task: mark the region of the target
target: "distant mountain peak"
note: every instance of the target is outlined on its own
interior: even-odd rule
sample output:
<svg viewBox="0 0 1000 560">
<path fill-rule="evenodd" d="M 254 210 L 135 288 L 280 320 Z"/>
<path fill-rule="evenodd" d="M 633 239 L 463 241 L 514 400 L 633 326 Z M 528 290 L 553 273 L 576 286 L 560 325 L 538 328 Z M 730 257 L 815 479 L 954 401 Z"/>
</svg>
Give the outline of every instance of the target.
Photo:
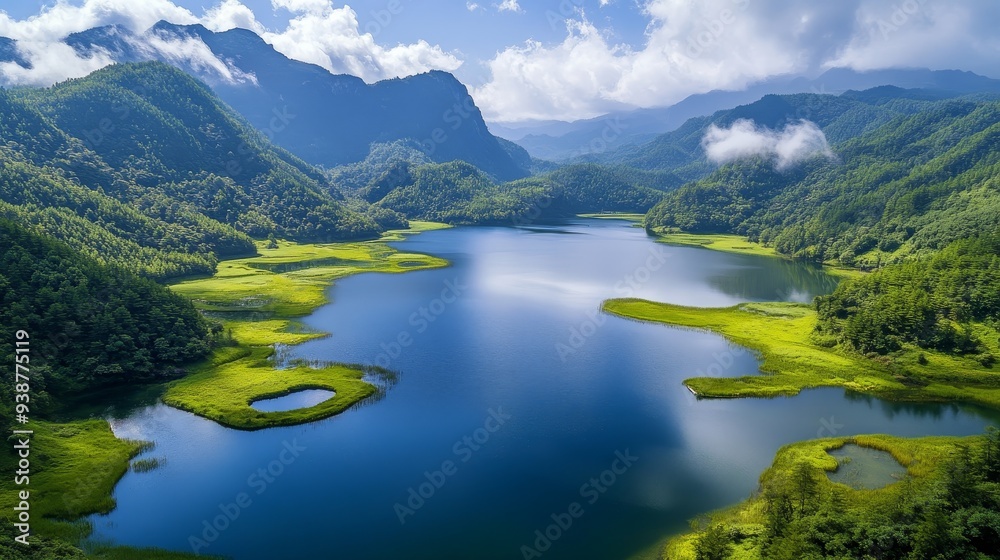
<svg viewBox="0 0 1000 560">
<path fill-rule="evenodd" d="M 275 142 L 312 163 L 331 167 L 365 160 L 373 144 L 407 140 L 414 141 L 433 162 L 460 160 L 473 164 L 501 181 L 527 175 L 489 131 L 466 86 L 448 72 L 434 70 L 426 73 L 368 84 L 356 76 L 332 73 L 319 66 L 288 58 L 252 31 L 240 28 L 216 33 L 199 24 L 184 25 L 161 21 L 139 35 L 122 26 L 106 26 L 72 34 L 65 41 L 85 57 L 101 50 L 120 63 L 154 59 L 174 65 L 208 83 L 217 94 Z M 175 41 L 196 40 L 203 45 L 174 48 Z M 276 113 L 287 116 L 277 120 Z"/>
</svg>

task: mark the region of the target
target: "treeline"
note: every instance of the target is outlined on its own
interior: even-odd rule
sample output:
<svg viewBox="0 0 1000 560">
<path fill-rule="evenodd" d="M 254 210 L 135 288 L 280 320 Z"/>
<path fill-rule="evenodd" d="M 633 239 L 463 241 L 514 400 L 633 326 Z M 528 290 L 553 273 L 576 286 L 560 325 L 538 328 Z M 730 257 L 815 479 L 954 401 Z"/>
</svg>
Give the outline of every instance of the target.
<svg viewBox="0 0 1000 560">
<path fill-rule="evenodd" d="M 120 268 L 104 266 L 60 242 L 10 221 L 0 218 L 0 356 L 14 356 L 15 333 L 22 329 L 29 334 L 32 410 L 38 412 L 51 403 L 50 398 L 113 385 L 152 380 L 171 373 L 174 368 L 205 356 L 210 348 L 213 338 L 221 335 L 219 327 L 209 325 L 189 301 L 148 279 L 144 279 Z M 1 384 L 5 403 L 11 403 L 12 383 Z M 10 414 L 11 406 L 4 406 L 0 414 Z"/>
<path fill-rule="evenodd" d="M 990 322 L 995 325 L 1000 318 L 1000 233 L 994 233 L 955 242 L 929 258 L 887 267 L 865 276 L 843 281 L 831 295 L 818 297 L 815 303 L 819 316 L 817 332 L 864 353 L 884 354 L 898 350 L 906 344 L 914 344 L 923 348 L 967 354 L 980 354 L 980 361 L 985 365 L 992 365 L 996 359 L 975 335 L 971 322 Z"/>
<path fill-rule="evenodd" d="M 918 486 L 909 479 L 900 483 L 893 500 L 859 500 L 847 498 L 847 488 L 822 491 L 815 468 L 809 463 L 800 463 L 789 471 L 766 478 L 760 498 L 765 520 L 762 534 L 747 535 L 737 526 L 715 525 L 703 532 L 695 546 L 697 560 L 724 560 L 732 557 L 735 543 L 751 549 L 769 560 L 832 559 L 931 560 L 996 558 L 1000 547 L 1000 433 L 992 427 L 977 445 L 960 447 L 956 455 L 938 468 L 934 480 Z"/>
<path fill-rule="evenodd" d="M 207 87 L 177 69 L 158 63 L 112 65 L 85 77 L 42 89 L 0 90 L 0 215 L 34 225 L 98 259 L 158 279 L 212 272 L 218 259 L 255 252 L 251 237 L 264 238 L 270 235 L 302 241 L 327 241 L 376 237 L 383 229 L 371 214 L 347 208 L 340 193 L 319 170 L 275 146 L 217 98 Z"/>
<path fill-rule="evenodd" d="M 775 247 L 779 252 L 793 256 L 871 268 L 905 260 L 909 255 L 939 250 L 953 241 L 1000 227 L 1000 103 L 992 101 L 952 100 L 932 102 L 903 99 L 895 101 L 909 109 L 882 125 L 833 146 L 837 161 L 817 157 L 788 170 L 776 171 L 767 159 L 744 160 L 727 164 L 705 178 L 679 188 L 649 212 L 646 219 L 647 228 L 679 228 L 695 232 L 736 233 Z"/>
</svg>

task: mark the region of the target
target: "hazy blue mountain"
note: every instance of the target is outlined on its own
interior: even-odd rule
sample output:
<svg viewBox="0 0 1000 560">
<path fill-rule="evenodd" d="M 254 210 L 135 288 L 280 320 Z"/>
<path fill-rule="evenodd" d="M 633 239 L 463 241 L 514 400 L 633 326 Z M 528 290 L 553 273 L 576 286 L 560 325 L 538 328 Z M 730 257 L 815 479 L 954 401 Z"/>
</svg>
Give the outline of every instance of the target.
<svg viewBox="0 0 1000 560">
<path fill-rule="evenodd" d="M 0 62 L 13 62 L 25 68 L 30 68 L 30 63 L 18 52 L 15 40 L 4 37 L 0 37 Z"/>
<path fill-rule="evenodd" d="M 160 60 L 178 66 L 209 84 L 218 95 L 276 143 L 313 164 L 333 167 L 365 160 L 372 144 L 408 140 L 415 142 L 431 161 L 465 160 L 500 180 L 511 180 L 527 175 L 489 130 L 465 86 L 449 73 L 438 71 L 371 84 L 351 75 L 334 75 L 319 66 L 289 59 L 248 29 L 213 32 L 200 25 L 177 25 L 162 21 L 140 36 L 121 26 L 105 26 L 70 35 L 65 42 L 85 56 L 100 48 L 118 61 Z M 226 79 L 202 65 L 167 57 L 147 45 L 150 37 L 169 40 L 199 39 L 240 78 Z"/>
<path fill-rule="evenodd" d="M 569 159 L 582 155 L 603 153 L 625 145 L 645 143 L 660 134 L 675 130 L 691 118 L 709 115 L 717 111 L 753 102 L 768 94 L 815 93 L 840 94 L 850 90 L 865 90 L 885 85 L 891 85 L 906 89 L 921 89 L 956 95 L 984 92 L 1000 93 L 1000 81 L 968 72 L 949 70 L 901 69 L 860 72 L 848 69 L 832 69 L 815 78 L 781 76 L 769 79 L 739 91 L 716 91 L 693 95 L 671 106 L 610 113 L 599 117 L 569 123 L 561 121 L 545 121 L 524 123 L 517 125 L 490 124 L 491 128 L 498 135 L 518 143 L 534 157 L 557 161 Z"/>
</svg>

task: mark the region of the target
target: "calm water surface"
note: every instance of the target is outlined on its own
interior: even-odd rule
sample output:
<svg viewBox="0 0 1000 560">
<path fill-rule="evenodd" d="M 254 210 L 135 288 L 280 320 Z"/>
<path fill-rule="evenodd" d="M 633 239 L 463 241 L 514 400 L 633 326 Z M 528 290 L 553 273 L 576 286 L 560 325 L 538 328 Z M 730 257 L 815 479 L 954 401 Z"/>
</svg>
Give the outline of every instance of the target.
<svg viewBox="0 0 1000 560">
<path fill-rule="evenodd" d="M 292 354 L 305 359 L 382 364 L 400 373 L 399 381 L 382 400 L 312 425 L 242 433 L 161 405 L 140 408 L 113 422 L 118 435 L 156 441 L 152 456 L 166 458 L 165 466 L 149 473 L 128 473 L 114 491 L 119 507 L 109 515 L 93 517 L 96 536 L 127 544 L 191 551 L 191 536 L 203 538 L 204 527 L 243 491 L 253 500 L 201 553 L 225 555 L 238 560 L 285 558 L 405 559 L 519 559 L 554 520 L 577 502 L 580 515 L 545 551 L 542 558 L 624 559 L 647 549 L 697 514 L 746 498 L 781 444 L 821 436 L 882 432 L 905 436 L 978 433 L 991 419 L 969 407 L 900 405 L 849 395 L 837 389 L 807 391 L 795 398 L 697 401 L 680 383 L 693 375 L 738 375 L 757 372 L 756 358 L 713 334 L 631 321 L 597 314 L 603 298 L 629 296 L 697 306 L 723 306 L 749 300 L 807 301 L 834 288 L 834 281 L 815 268 L 786 261 L 654 244 L 641 230 L 619 221 L 583 220 L 552 228 L 466 228 L 420 234 L 396 245 L 403 250 L 438 254 L 454 263 L 450 268 L 393 275 L 367 274 L 344 279 L 331 288 L 331 302 L 305 321 L 332 336 L 296 347 Z M 636 457 L 627 468 L 617 455 Z M 413 499 L 411 489 L 430 498 Z"/>
</svg>

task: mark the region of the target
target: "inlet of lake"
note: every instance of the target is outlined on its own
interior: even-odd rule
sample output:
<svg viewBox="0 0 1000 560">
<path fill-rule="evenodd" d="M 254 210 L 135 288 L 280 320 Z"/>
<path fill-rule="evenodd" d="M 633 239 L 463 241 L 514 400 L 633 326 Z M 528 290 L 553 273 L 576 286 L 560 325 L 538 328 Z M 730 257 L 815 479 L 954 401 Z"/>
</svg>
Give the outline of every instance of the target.
<svg viewBox="0 0 1000 560">
<path fill-rule="evenodd" d="M 726 306 L 745 301 L 808 301 L 835 288 L 835 281 L 813 265 L 777 259 L 658 244 L 624 220 L 578 220 L 557 226 L 525 228 L 461 228 L 423 233 L 393 245 L 403 251 L 428 253 L 449 259 L 451 267 L 400 274 L 363 274 L 340 280 L 329 290 L 330 301 L 303 322 L 331 335 L 290 349 L 293 358 L 382 365 L 398 373 L 398 380 L 381 399 L 321 422 L 245 433 L 160 404 L 105 409 L 117 435 L 156 442 L 149 456 L 166 461 L 152 472 L 128 472 L 113 491 L 118 507 L 108 515 L 91 517 L 95 539 L 192 552 L 193 537 L 205 543 L 197 552 L 243 560 L 302 559 L 513 560 L 525 558 L 529 546 L 546 559 L 643 559 L 667 535 L 685 530 L 691 517 L 747 498 L 782 444 L 819 437 L 883 432 L 903 436 L 977 434 L 998 415 L 972 406 L 897 404 L 823 388 L 777 399 L 697 400 L 681 383 L 688 376 L 756 374 L 757 357 L 711 333 L 630 321 L 598 313 L 603 299 L 628 296 L 695 306 Z"/>
</svg>

